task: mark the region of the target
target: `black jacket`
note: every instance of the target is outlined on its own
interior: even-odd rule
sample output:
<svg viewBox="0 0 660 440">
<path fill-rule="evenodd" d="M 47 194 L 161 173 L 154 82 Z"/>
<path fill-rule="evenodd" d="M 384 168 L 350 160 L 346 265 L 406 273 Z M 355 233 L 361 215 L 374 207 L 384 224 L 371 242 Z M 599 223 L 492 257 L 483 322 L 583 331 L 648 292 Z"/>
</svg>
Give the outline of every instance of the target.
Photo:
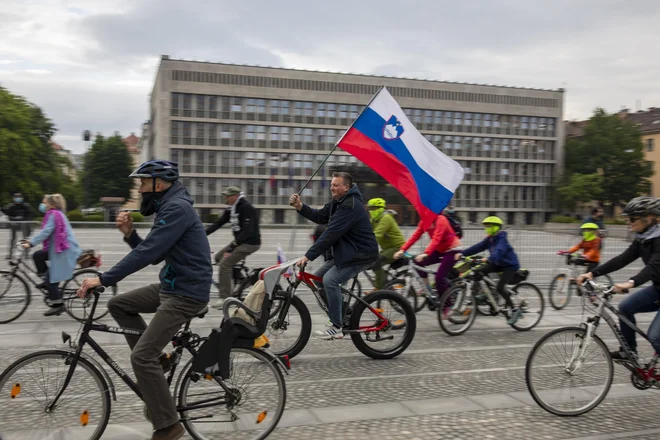
<svg viewBox="0 0 660 440">
<path fill-rule="evenodd" d="M 630 278 L 635 284 L 635 288 L 651 280 L 655 287 L 660 289 L 660 233 L 655 236 L 642 241 L 635 239 L 629 247 L 621 254 L 594 269 L 591 273 L 596 277 L 616 271 L 628 265 L 640 257 L 646 266 L 638 274 Z"/>
<path fill-rule="evenodd" d="M 29 221 L 33 219 L 33 212 L 29 204 L 22 202 L 24 203 L 13 203 L 1 209 L 3 213 L 8 216 L 10 221 Z"/>
<path fill-rule="evenodd" d="M 140 270 L 150 264 L 158 264 L 164 260 L 166 264 L 160 271 L 161 293 L 185 296 L 205 303 L 209 301 L 213 273 L 212 268 L 210 246 L 205 234 L 203 224 L 193 208 L 193 200 L 183 185 L 177 182 L 162 196 L 157 205 L 153 228 L 144 240 L 134 231 L 126 241 L 133 249 L 121 261 L 101 276 L 103 286 L 115 285 L 127 276 Z"/>
<path fill-rule="evenodd" d="M 206 229 L 206 236 L 211 234 L 228 222 L 232 224 L 232 229 L 236 246 L 243 244 L 254 245 L 261 245 L 260 231 L 258 214 L 256 210 L 244 197 L 237 201 L 235 215 L 232 219 L 231 212 L 231 207 L 228 207 L 218 221 Z"/>
<path fill-rule="evenodd" d="M 355 183 L 344 197 L 339 200 L 333 200 L 317 210 L 304 205 L 298 213 L 316 224 L 328 224 L 327 228 L 305 255 L 308 259 L 313 261 L 331 247 L 336 267 L 340 268 L 352 265 L 373 262 L 377 261 L 379 248 L 371 224 L 369 214 L 364 206 L 362 197 Z"/>
<path fill-rule="evenodd" d="M 312 239 L 314 244 L 327 228 L 327 224 L 318 224 L 315 229 L 312 235 Z M 333 258 L 332 256 L 332 252 L 331 248 L 329 248 L 324 252 L 323 256 L 325 261 L 331 260 Z"/>
</svg>

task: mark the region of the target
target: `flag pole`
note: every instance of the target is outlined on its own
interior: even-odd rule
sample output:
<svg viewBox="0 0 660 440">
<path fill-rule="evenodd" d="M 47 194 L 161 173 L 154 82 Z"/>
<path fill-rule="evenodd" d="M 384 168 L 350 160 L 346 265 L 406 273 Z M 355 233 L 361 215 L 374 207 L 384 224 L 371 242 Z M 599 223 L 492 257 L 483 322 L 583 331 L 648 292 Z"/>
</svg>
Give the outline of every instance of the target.
<svg viewBox="0 0 660 440">
<path fill-rule="evenodd" d="M 297 195 L 300 195 L 315 176 L 324 165 L 329 157 L 332 155 L 337 148 L 339 144 L 346 134 L 353 126 L 357 120 L 364 112 L 383 89 L 385 89 L 385 86 L 381 86 L 379 90 L 375 93 L 359 115 L 336 142 L 332 149 L 327 155 L 305 183 L 301 188 Z M 290 203 L 291 207 L 293 205 Z"/>
</svg>

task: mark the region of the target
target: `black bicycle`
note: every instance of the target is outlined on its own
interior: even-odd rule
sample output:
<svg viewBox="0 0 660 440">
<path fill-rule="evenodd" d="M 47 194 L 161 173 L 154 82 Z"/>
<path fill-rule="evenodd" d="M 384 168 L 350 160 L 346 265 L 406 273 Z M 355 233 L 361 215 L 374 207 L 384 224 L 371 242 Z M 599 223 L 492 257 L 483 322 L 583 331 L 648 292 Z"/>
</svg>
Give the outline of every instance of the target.
<svg viewBox="0 0 660 440">
<path fill-rule="evenodd" d="M 260 272 L 265 268 L 258 268 L 252 269 L 248 267 L 245 260 L 242 260 L 232 267 L 232 276 L 233 288 L 231 296 L 242 301 L 249 292 L 251 287 L 258 281 Z M 214 281 L 215 288 L 219 289 L 219 285 L 217 281 Z M 213 266 L 219 266 L 219 263 L 214 262 Z"/>
<path fill-rule="evenodd" d="M 171 384 L 184 351 L 193 356 L 182 368 L 174 387 L 174 394 L 181 421 L 193 439 L 265 439 L 277 425 L 285 408 L 286 394 L 284 375 L 290 367 L 288 358 L 275 356 L 266 346 L 255 348 L 255 341 L 265 329 L 271 298 L 266 294 L 261 310 L 255 313 L 233 298 L 234 306 L 247 310 L 250 316 L 265 316 L 254 325 L 238 318 L 226 316 L 220 329 L 214 329 L 209 337 L 201 337 L 190 330 L 189 320 L 172 339 L 173 352 L 169 353 L 170 365 L 167 381 Z M 97 361 L 83 352 L 85 346 L 91 347 L 138 397 L 142 399 L 140 388 L 88 333 L 95 331 L 107 333 L 141 335 L 142 331 L 95 324 L 93 318 L 103 287 L 92 290 L 92 305 L 77 342 L 62 331 L 63 342 L 69 344 L 70 350 L 49 350 L 32 353 L 14 362 L 0 376 L 0 399 L 6 399 L 0 407 L 0 417 L 3 421 L 4 434 L 27 438 L 100 439 L 106 429 L 110 417 L 111 399 L 116 401 L 115 387 L 109 375 Z M 205 309 L 196 316 L 202 319 L 209 309 Z M 150 421 L 150 416 L 145 406 L 144 415 Z"/>
<path fill-rule="evenodd" d="M 21 251 L 17 259 L 9 261 L 10 270 L 0 270 L 0 324 L 9 323 L 19 318 L 26 310 L 31 302 L 32 287 L 40 292 L 45 304 L 48 297 L 48 293 L 42 278 L 38 277 L 37 271 L 24 261 L 29 255 L 28 250 L 22 248 L 19 242 L 17 246 Z M 71 278 L 62 285 L 61 290 L 66 312 L 77 321 L 82 322 L 86 320 L 88 316 L 89 307 L 88 300 L 77 297 L 77 291 L 81 286 L 84 279 L 98 277 L 101 272 L 91 266 L 100 266 L 100 257 L 96 256 L 88 258 L 90 254 L 94 255 L 94 251 L 85 251 L 77 263 L 88 267 L 76 270 Z M 113 287 L 105 292 L 100 303 L 100 308 L 103 312 L 97 314 L 95 321 L 107 315 L 107 301 L 117 293 L 117 286 Z"/>
</svg>

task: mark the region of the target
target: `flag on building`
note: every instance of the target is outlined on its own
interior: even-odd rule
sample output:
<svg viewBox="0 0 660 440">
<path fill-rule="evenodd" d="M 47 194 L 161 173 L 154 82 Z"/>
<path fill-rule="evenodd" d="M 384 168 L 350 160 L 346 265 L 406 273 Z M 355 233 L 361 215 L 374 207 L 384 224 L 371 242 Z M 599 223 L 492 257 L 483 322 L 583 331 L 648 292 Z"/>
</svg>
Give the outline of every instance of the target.
<svg viewBox="0 0 660 440">
<path fill-rule="evenodd" d="M 383 86 L 338 142 L 337 146 L 363 162 L 396 188 L 416 209 L 424 225 L 429 226 L 435 218 L 448 205 L 464 176 L 464 170 L 457 162 L 444 154 L 434 146 L 417 130 L 385 87 Z"/>
</svg>

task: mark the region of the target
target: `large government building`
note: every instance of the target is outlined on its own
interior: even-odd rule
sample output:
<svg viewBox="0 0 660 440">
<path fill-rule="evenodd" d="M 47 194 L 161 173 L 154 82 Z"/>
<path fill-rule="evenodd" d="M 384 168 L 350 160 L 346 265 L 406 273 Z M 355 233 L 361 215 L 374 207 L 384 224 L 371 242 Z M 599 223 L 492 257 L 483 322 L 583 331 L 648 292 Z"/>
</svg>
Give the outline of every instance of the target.
<svg viewBox="0 0 660 440">
<path fill-rule="evenodd" d="M 239 186 L 260 212 L 262 223 L 293 223 L 301 221 L 288 205 L 289 195 L 299 190 L 348 127 L 381 86 L 386 86 L 411 120 L 433 145 L 459 162 L 464 167 L 465 177 L 452 202 L 463 219 L 476 222 L 488 215 L 498 214 L 508 224 L 534 224 L 543 222 L 550 212 L 547 194 L 549 184 L 563 162 L 563 90 L 546 90 L 298 70 L 178 60 L 163 55 L 150 99 L 150 120 L 145 124 L 140 153 L 142 159 L 165 158 L 179 162 L 183 181 L 189 189 L 201 214 L 216 212 L 224 206 L 221 190 L 230 185 Z M 343 170 L 352 173 L 365 199 L 382 196 L 397 211 L 401 224 L 414 224 L 417 220 L 415 210 L 397 191 L 353 157 L 338 148 L 319 173 L 302 193 L 303 201 L 313 206 L 329 201 L 329 179 L 334 170 Z"/>
</svg>

